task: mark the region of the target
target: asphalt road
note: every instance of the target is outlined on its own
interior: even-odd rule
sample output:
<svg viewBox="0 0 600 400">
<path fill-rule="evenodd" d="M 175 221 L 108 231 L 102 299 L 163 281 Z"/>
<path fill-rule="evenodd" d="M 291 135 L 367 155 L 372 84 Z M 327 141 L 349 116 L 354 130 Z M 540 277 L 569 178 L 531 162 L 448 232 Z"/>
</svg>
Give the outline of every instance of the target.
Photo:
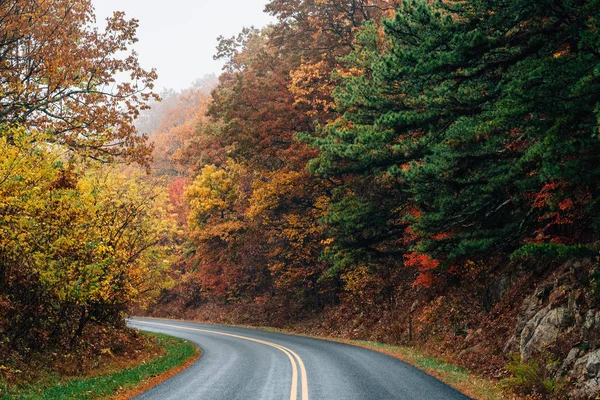
<svg viewBox="0 0 600 400">
<path fill-rule="evenodd" d="M 421 371 L 392 357 L 359 347 L 316 339 L 242 328 L 167 320 L 134 318 L 129 321 L 130 326 L 149 331 L 165 333 L 191 341 L 202 349 L 202 357 L 187 369 L 136 398 L 147 400 L 171 399 L 234 400 L 274 399 L 279 400 L 364 400 L 413 399 L 417 400 L 440 399 L 469 399 L 464 395 Z"/>
</svg>

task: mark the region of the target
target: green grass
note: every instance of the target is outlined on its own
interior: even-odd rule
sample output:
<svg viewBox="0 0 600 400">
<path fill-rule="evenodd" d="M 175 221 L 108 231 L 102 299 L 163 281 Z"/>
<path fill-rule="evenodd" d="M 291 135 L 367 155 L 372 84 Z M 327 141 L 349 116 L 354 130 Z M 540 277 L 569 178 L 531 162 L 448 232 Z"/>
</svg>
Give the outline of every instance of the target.
<svg viewBox="0 0 600 400">
<path fill-rule="evenodd" d="M 197 347 L 186 341 L 166 335 L 145 333 L 156 338 L 158 344 L 166 350 L 165 354 L 156 358 L 151 361 L 132 368 L 109 374 L 87 378 L 74 378 L 66 380 L 56 377 L 50 379 L 43 384 L 27 386 L 6 395 L 1 399 L 42 399 L 53 400 L 76 399 L 104 399 L 114 395 L 119 391 L 135 388 L 147 379 L 159 375 L 184 364 L 198 352 Z"/>
</svg>

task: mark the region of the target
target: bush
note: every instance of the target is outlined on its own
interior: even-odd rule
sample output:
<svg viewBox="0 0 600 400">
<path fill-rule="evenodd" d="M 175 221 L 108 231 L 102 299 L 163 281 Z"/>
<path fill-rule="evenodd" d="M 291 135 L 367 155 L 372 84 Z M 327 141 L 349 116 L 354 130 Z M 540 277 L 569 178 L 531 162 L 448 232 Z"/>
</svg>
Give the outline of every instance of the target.
<svg viewBox="0 0 600 400">
<path fill-rule="evenodd" d="M 552 378 L 551 371 L 555 369 L 557 361 L 549 359 L 542 361 L 535 359 L 531 359 L 525 362 L 522 361 L 520 355 L 515 355 L 505 368 L 513 375 L 500 381 L 501 385 L 504 389 L 517 395 L 534 396 L 539 396 L 544 399 L 556 399 L 565 397 L 563 382 Z"/>
</svg>

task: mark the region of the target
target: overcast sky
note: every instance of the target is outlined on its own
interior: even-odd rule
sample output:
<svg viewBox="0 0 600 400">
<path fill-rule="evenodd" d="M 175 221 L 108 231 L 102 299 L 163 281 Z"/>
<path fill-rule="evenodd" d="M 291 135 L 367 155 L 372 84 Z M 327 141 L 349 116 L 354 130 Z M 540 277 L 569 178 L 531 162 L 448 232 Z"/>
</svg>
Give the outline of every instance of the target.
<svg viewBox="0 0 600 400">
<path fill-rule="evenodd" d="M 262 10 L 268 0 L 230 0 L 226 2 L 211 0 L 92 0 L 96 9 L 98 25 L 105 26 L 104 19 L 116 10 L 124 11 L 127 17 L 138 19 L 140 24 L 138 35 L 139 41 L 135 47 L 142 65 L 145 69 L 156 68 L 160 77 L 155 85 L 158 91 L 167 88 L 179 90 L 189 87 L 193 81 L 211 73 L 219 74 L 223 63 L 212 60 L 219 35 L 232 36 L 238 33 L 246 26 L 263 27 L 274 20 Z"/>
</svg>

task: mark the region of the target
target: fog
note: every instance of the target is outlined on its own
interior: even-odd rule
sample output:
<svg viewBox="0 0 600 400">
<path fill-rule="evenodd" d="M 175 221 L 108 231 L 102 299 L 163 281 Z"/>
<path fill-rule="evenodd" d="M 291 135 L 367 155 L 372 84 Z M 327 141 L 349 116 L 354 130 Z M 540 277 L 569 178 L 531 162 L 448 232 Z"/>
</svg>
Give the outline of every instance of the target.
<svg viewBox="0 0 600 400">
<path fill-rule="evenodd" d="M 127 17 L 138 19 L 140 24 L 138 34 L 139 42 L 134 45 L 142 65 L 145 69 L 156 68 L 160 77 L 155 84 L 158 91 L 167 88 L 181 90 L 191 86 L 195 80 L 209 74 L 219 74 L 222 66 L 222 61 L 213 60 L 218 35 L 228 36 L 236 35 L 244 26 L 263 27 L 274 19 L 262 11 L 268 0 L 233 0 L 225 2 L 202 0 L 93 0 L 99 25 L 103 26 L 104 19 L 116 10 L 124 11 Z"/>
</svg>

